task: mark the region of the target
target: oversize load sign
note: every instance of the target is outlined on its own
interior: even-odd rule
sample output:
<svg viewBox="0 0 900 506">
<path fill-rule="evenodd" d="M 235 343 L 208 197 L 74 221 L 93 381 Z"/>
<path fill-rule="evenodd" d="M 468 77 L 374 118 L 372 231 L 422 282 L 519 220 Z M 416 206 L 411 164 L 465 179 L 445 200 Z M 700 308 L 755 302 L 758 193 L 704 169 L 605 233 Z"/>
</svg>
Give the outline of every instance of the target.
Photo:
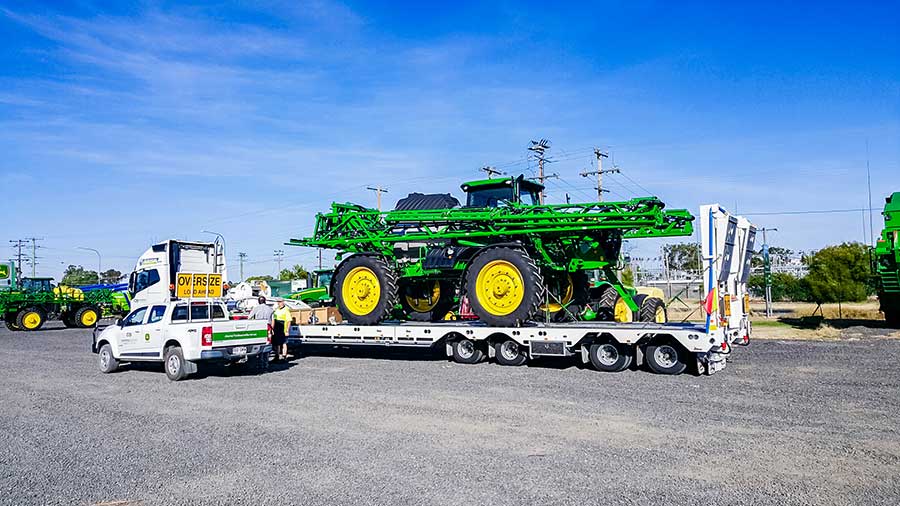
<svg viewBox="0 0 900 506">
<path fill-rule="evenodd" d="M 222 274 L 177 273 L 177 283 L 176 296 L 180 298 L 203 297 L 222 297 Z"/>
</svg>

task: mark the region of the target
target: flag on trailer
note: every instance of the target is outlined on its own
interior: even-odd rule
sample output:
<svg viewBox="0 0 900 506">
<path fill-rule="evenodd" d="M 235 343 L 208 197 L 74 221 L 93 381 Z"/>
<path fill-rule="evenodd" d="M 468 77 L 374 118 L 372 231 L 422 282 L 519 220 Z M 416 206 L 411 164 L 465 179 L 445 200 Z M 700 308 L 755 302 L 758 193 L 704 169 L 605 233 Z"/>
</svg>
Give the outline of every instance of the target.
<svg viewBox="0 0 900 506">
<path fill-rule="evenodd" d="M 705 301 L 704 302 L 704 308 L 707 313 L 707 330 L 714 330 L 717 328 L 716 323 L 716 318 L 715 316 L 718 310 L 718 298 L 717 287 L 713 287 L 708 293 Z"/>
</svg>

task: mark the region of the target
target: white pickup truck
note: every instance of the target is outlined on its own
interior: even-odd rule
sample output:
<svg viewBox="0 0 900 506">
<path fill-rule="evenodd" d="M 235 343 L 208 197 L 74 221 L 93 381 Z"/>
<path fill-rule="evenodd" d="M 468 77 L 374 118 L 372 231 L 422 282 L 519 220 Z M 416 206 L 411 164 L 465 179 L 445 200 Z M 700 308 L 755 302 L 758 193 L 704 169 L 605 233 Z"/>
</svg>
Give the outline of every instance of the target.
<svg viewBox="0 0 900 506">
<path fill-rule="evenodd" d="M 94 330 L 92 351 L 98 355 L 100 368 L 103 373 L 115 372 L 121 362 L 147 361 L 164 363 L 165 372 L 170 380 L 177 381 L 197 371 L 197 363 L 203 361 L 216 361 L 240 364 L 260 373 L 267 369 L 271 346 L 266 321 L 250 320 L 231 320 L 223 302 L 216 300 L 199 300 L 195 299 L 143 305 L 134 308 L 129 315 L 101 331 Z"/>
</svg>

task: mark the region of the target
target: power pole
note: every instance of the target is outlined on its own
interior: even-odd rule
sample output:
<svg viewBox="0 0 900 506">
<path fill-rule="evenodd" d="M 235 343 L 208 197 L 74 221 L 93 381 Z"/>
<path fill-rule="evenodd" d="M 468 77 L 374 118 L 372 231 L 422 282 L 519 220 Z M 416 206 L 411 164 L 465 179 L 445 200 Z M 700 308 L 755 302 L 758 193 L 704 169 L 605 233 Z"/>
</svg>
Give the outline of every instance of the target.
<svg viewBox="0 0 900 506">
<path fill-rule="evenodd" d="M 366 189 L 376 192 L 377 196 L 377 209 L 381 212 L 381 193 L 388 193 L 388 190 L 380 186 L 372 187 L 370 186 Z"/>
<path fill-rule="evenodd" d="M 777 228 L 762 228 L 758 230 L 761 231 L 763 235 L 763 244 L 762 248 L 763 254 L 763 267 L 765 290 L 766 318 L 771 318 L 773 315 L 772 307 L 771 276 L 771 266 L 769 252 L 769 248 L 766 233 L 768 231 L 777 231 Z"/>
<path fill-rule="evenodd" d="M 32 242 L 32 278 L 36 277 L 36 265 L 38 264 L 37 260 L 38 258 L 36 252 L 40 246 L 37 245 L 37 241 L 41 241 L 45 239 L 39 238 L 31 237 L 24 240 Z"/>
<path fill-rule="evenodd" d="M 591 175 L 597 175 L 597 184 L 595 188 L 598 193 L 598 202 L 603 202 L 603 193 L 610 191 L 603 188 L 602 180 L 603 174 L 614 173 L 620 173 L 620 170 L 615 166 L 611 169 L 604 170 L 602 167 L 602 162 L 603 158 L 608 158 L 608 153 L 602 152 L 599 148 L 595 148 L 594 153 L 597 159 L 597 170 L 585 170 L 579 174 L 583 177 L 587 177 Z"/>
<path fill-rule="evenodd" d="M 277 264 L 277 266 L 276 277 L 280 276 L 281 270 L 282 261 L 284 256 L 284 251 L 282 250 L 275 250 L 274 253 L 274 257 Z"/>
<path fill-rule="evenodd" d="M 239 273 L 240 271 L 240 281 L 243 282 L 244 280 L 244 263 L 248 255 L 244 252 L 239 252 L 238 255 L 240 266 Z"/>
<path fill-rule="evenodd" d="M 318 269 L 321 270 L 322 268 L 322 248 L 318 248 Z"/>
<path fill-rule="evenodd" d="M 550 141 L 542 138 L 538 141 L 531 140 L 531 145 L 527 150 L 534 152 L 538 160 L 539 172 L 537 179 L 543 186 L 544 180 L 553 177 L 558 177 L 557 174 L 546 176 L 544 174 L 544 166 L 545 162 L 549 162 L 545 156 L 546 150 L 550 149 Z M 539 203 L 544 204 L 544 193 L 543 188 L 539 194 Z"/>
<path fill-rule="evenodd" d="M 16 257 L 17 269 L 15 279 L 17 280 L 17 284 L 21 284 L 21 279 L 23 272 L 23 257 L 22 248 L 25 243 L 26 242 L 20 239 L 18 240 L 11 240 L 9 241 L 17 251 Z"/>
<path fill-rule="evenodd" d="M 866 167 L 867 175 L 868 197 L 869 230 L 869 237 L 871 242 L 870 246 L 876 246 L 876 241 L 874 235 L 872 200 L 871 177 L 869 159 L 869 146 L 868 139 L 866 139 Z"/>
<path fill-rule="evenodd" d="M 505 173 L 496 169 L 495 167 L 491 166 L 485 166 L 478 169 L 487 173 L 489 179 L 492 179 L 493 175 L 501 175 L 505 174 Z"/>
</svg>

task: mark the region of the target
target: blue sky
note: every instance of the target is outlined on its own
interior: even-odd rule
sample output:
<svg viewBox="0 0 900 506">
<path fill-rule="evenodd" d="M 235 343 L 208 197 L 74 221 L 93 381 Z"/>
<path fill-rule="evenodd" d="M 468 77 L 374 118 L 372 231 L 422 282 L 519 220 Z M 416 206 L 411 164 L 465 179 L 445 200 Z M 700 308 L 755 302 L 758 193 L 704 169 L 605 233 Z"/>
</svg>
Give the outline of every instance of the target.
<svg viewBox="0 0 900 506">
<path fill-rule="evenodd" d="M 900 185 L 900 9 L 895 3 L 753 3 L 742 7 L 715 3 L 600 2 L 558 7 L 546 3 L 464 2 L 213 2 L 197 4 L 142 2 L 124 8 L 120 2 L 28 3 L 0 1 L 0 175 L 7 190 L 0 202 L 0 240 L 43 236 L 39 273 L 58 277 L 69 262 L 94 267 L 96 257 L 78 246 L 101 249 L 105 265 L 127 272 L 149 243 L 167 238 L 210 239 L 201 230 L 214 230 L 227 236 L 232 279 L 237 279 L 236 252 L 248 253 L 245 275 L 273 272 L 272 250 L 285 249 L 287 263 L 314 264 L 315 252 L 281 246 L 286 239 L 310 232 L 314 214 L 336 200 L 375 204 L 367 185 L 385 185 L 389 204 L 411 191 L 459 193 L 459 182 L 480 177 L 478 168 L 492 163 L 513 174 L 534 172 L 525 150 L 530 139 L 549 137 L 559 179 L 549 181 L 549 202 L 589 199 L 592 182 L 577 175 L 592 162 L 592 146 L 609 150 L 626 176 L 609 176 L 610 199 L 655 193 L 673 207 L 697 208 L 713 201 L 745 213 L 866 207 L 866 144 L 868 140 L 875 208 Z M 864 237 L 863 212 L 821 215 L 755 215 L 756 224 L 780 229 L 769 241 L 802 251 Z M 634 246 L 639 255 L 652 255 L 660 244 L 650 241 Z"/>
</svg>

